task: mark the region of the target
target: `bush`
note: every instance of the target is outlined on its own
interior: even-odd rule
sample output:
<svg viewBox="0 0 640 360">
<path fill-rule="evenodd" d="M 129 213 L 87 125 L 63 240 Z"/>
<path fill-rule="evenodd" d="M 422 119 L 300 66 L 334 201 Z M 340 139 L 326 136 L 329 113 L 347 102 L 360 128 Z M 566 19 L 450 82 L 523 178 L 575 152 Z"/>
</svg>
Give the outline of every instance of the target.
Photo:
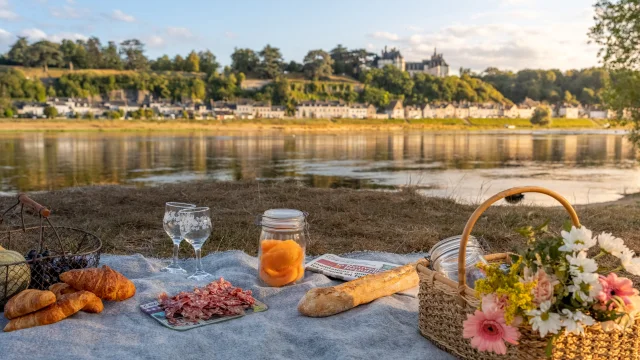
<svg viewBox="0 0 640 360">
<path fill-rule="evenodd" d="M 46 106 L 43 112 L 46 117 L 51 119 L 56 117 L 58 114 L 58 112 L 56 108 L 51 106 Z"/>
<path fill-rule="evenodd" d="M 10 108 L 8 108 L 4 110 L 4 116 L 7 118 L 12 118 L 14 115 L 14 113 L 12 109 Z"/>
<path fill-rule="evenodd" d="M 540 106 L 535 109 L 533 114 L 530 120 L 531 124 L 536 125 L 545 126 L 550 125 L 551 121 L 551 112 L 549 108 L 545 106 Z"/>
</svg>

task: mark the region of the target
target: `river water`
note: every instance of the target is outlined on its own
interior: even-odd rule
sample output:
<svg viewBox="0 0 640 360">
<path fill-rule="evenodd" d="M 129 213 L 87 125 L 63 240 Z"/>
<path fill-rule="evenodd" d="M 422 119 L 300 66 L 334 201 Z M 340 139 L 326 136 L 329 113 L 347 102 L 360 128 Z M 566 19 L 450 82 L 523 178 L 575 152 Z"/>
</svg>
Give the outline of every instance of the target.
<svg viewBox="0 0 640 360">
<path fill-rule="evenodd" d="M 265 181 L 294 179 L 310 186 L 328 188 L 344 187 L 355 188 L 393 189 L 399 186 L 414 185 L 427 195 L 452 197 L 461 202 L 477 202 L 499 191 L 513 186 L 530 185 L 544 186 L 559 192 L 575 204 L 606 202 L 621 198 L 624 193 L 640 192 L 640 182 L 637 152 L 622 134 L 614 132 L 467 133 L 401 132 L 379 132 L 330 133 L 212 133 L 200 132 L 173 134 L 161 133 L 22 133 L 0 135 L 0 194 L 11 194 L 21 191 L 39 191 L 100 184 L 118 184 L 146 186 L 163 183 L 208 179 L 231 181 L 254 179 Z M 542 196 L 526 195 L 525 202 L 543 205 L 554 205 L 553 201 Z"/>
</svg>

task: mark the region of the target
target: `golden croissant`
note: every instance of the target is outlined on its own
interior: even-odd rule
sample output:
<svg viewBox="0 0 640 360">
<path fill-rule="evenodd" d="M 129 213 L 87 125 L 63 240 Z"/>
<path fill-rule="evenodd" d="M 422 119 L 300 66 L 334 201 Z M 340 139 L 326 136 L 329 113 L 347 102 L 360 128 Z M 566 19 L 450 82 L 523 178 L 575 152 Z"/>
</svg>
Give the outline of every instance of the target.
<svg viewBox="0 0 640 360">
<path fill-rule="evenodd" d="M 54 293 L 50 291 L 44 291 L 32 289 L 28 289 L 21 292 L 11 298 L 6 304 L 4 310 L 4 316 L 9 320 L 20 317 L 39 310 L 48 306 L 56 302 L 56 297 Z"/>
<path fill-rule="evenodd" d="M 102 300 L 95 295 L 96 294 L 91 293 L 90 299 L 86 306 L 82 308 L 82 311 L 90 313 L 99 313 L 103 311 L 104 307 Z M 60 300 L 64 295 L 78 292 L 79 291 L 65 283 L 57 283 L 50 286 L 49 290 L 54 293 L 57 299 Z"/>
<path fill-rule="evenodd" d="M 136 290 L 135 285 L 123 275 L 103 264 L 102 268 L 93 268 L 73 270 L 61 274 L 60 279 L 72 287 L 79 290 L 85 290 L 93 293 L 101 299 L 113 301 L 120 301 L 125 300 L 133 296 Z"/>
<path fill-rule="evenodd" d="M 45 308 L 33 313 L 28 314 L 18 318 L 13 319 L 5 326 L 4 331 L 7 332 L 55 323 L 64 319 L 74 314 L 82 309 L 90 300 L 94 295 L 86 291 L 81 291 L 74 293 L 65 295 L 55 303 Z"/>
</svg>

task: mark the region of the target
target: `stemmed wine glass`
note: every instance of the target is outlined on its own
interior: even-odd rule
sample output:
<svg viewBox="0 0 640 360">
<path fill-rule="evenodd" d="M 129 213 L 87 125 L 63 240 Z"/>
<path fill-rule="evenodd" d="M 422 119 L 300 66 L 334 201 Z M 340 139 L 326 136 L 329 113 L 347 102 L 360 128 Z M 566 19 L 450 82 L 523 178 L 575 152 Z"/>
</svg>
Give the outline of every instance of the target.
<svg viewBox="0 0 640 360">
<path fill-rule="evenodd" d="M 174 244 L 173 253 L 173 259 L 171 264 L 159 271 L 180 274 L 185 274 L 188 272 L 179 266 L 178 259 L 179 247 L 184 238 L 182 235 L 179 224 L 179 211 L 184 209 L 195 208 L 197 205 L 177 202 L 167 202 L 165 205 L 165 212 L 163 220 L 163 226 L 165 231 L 171 238 Z"/>
<path fill-rule="evenodd" d="M 196 269 L 195 273 L 189 276 L 188 279 L 201 280 L 213 275 L 204 271 L 201 261 L 201 248 L 212 232 L 212 224 L 210 216 L 210 209 L 207 207 L 197 207 L 193 208 L 183 209 L 179 211 L 180 223 L 180 228 L 183 238 L 193 246 L 196 256 Z"/>
</svg>

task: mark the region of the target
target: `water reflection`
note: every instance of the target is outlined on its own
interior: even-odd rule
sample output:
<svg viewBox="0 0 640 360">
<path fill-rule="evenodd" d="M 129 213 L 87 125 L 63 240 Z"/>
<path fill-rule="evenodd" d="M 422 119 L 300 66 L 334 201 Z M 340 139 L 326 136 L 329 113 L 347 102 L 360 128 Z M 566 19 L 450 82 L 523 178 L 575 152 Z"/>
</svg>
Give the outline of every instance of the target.
<svg viewBox="0 0 640 360">
<path fill-rule="evenodd" d="M 196 133 L 177 135 L 161 134 L 29 133 L 0 136 L 0 192 L 47 190 L 95 184 L 149 184 L 212 178 L 226 180 L 260 179 L 264 180 L 290 178 L 298 179 L 311 186 L 365 188 L 413 184 L 421 184 L 427 193 L 474 201 L 508 186 L 528 184 L 549 186 L 560 191 L 577 203 L 606 201 L 618 198 L 622 192 L 638 192 L 636 152 L 623 136 L 612 134 L 542 134 L 538 135 L 438 133 L 405 132 L 393 133 L 372 132 L 348 134 L 259 134 L 255 133 L 225 134 Z"/>
</svg>

